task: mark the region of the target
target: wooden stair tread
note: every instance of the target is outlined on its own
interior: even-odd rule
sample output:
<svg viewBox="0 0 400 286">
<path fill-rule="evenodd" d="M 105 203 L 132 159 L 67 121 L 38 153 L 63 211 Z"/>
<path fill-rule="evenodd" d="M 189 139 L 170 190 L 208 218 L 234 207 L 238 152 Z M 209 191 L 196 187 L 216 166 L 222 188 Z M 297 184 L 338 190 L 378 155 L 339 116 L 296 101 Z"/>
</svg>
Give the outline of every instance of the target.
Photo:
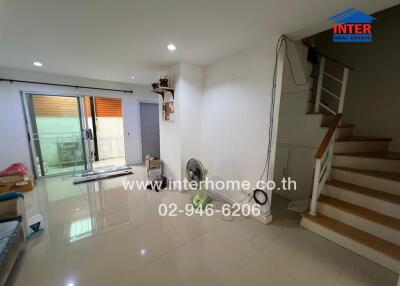
<svg viewBox="0 0 400 286">
<path fill-rule="evenodd" d="M 351 136 L 349 137 L 345 137 L 337 139 L 336 142 L 355 142 L 372 141 L 390 141 L 393 139 L 389 138 L 385 138 L 371 137 L 355 136 Z"/>
<path fill-rule="evenodd" d="M 325 184 L 340 188 L 347 191 L 351 191 L 357 193 L 367 196 L 386 201 L 392 203 L 400 205 L 400 196 L 373 189 L 368 188 L 361 186 L 345 182 L 337 180 L 328 180 Z"/>
<path fill-rule="evenodd" d="M 381 178 L 394 181 L 400 182 L 400 173 L 396 172 L 389 172 L 373 170 L 369 170 L 353 168 L 348 167 L 332 166 L 332 168 L 340 170 L 343 170 L 351 172 L 365 175 L 370 176 Z"/>
<path fill-rule="evenodd" d="M 352 128 L 355 126 L 352 124 L 343 124 L 341 125 L 340 125 L 336 128 Z M 326 124 L 324 125 L 322 125 L 319 127 L 328 128 L 331 126 Z"/>
<path fill-rule="evenodd" d="M 366 219 L 386 226 L 396 230 L 400 232 L 400 219 L 388 216 L 360 206 L 356 205 L 334 198 L 321 194 L 319 197 L 318 201 L 327 204 L 331 206 Z"/>
<path fill-rule="evenodd" d="M 400 160 L 400 153 L 392 152 L 355 152 L 353 153 L 334 153 L 334 155 L 347 156 L 353 157 L 370 158 L 378 159 L 395 160 Z"/>
<path fill-rule="evenodd" d="M 329 116 L 333 116 L 335 115 L 327 113 L 319 112 L 306 112 L 306 115 L 322 115 Z"/>
<path fill-rule="evenodd" d="M 400 260 L 400 247 L 392 243 L 371 234 L 361 230 L 353 227 L 349 225 L 333 219 L 327 216 L 320 214 L 313 216 L 303 211 L 302 216 L 314 222 L 332 230 L 340 234 L 360 243 L 365 245 L 382 253 L 395 259 Z"/>
</svg>

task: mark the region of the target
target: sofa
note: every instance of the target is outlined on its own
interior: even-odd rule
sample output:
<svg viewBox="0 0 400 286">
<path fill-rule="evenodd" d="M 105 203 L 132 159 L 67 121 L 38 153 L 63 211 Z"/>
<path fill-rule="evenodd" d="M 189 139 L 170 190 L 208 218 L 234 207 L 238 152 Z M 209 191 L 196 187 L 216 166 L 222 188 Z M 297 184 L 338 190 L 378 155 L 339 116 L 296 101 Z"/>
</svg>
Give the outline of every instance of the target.
<svg viewBox="0 0 400 286">
<path fill-rule="evenodd" d="M 4 286 L 8 278 L 19 255 L 25 247 L 25 239 L 27 231 L 27 227 L 24 202 L 24 198 L 21 192 L 10 192 L 8 193 L 0 194 L 0 286 Z"/>
</svg>

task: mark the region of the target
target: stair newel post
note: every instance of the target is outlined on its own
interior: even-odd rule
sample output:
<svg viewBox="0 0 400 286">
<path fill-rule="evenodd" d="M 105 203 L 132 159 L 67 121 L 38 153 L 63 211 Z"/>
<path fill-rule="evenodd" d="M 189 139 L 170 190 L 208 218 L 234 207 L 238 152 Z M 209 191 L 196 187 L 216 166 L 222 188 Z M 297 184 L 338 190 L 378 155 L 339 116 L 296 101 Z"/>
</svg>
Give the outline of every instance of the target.
<svg viewBox="0 0 400 286">
<path fill-rule="evenodd" d="M 347 86 L 349 72 L 349 68 L 345 67 L 344 70 L 343 75 L 341 88 L 339 101 L 338 112 L 339 113 L 343 113 L 343 110 L 345 97 Z"/>
<path fill-rule="evenodd" d="M 319 69 L 318 82 L 317 87 L 315 104 L 314 108 L 314 112 L 317 113 L 319 112 L 319 109 L 321 97 L 321 93 L 323 80 L 325 65 L 325 58 L 321 56 L 320 61 Z"/>
<path fill-rule="evenodd" d="M 310 206 L 310 210 L 309 214 L 315 216 L 317 213 L 317 202 L 319 194 L 318 193 L 319 183 L 321 167 L 321 159 L 316 159 L 316 163 L 314 173 L 313 185 L 312 192 L 311 202 Z"/>
</svg>

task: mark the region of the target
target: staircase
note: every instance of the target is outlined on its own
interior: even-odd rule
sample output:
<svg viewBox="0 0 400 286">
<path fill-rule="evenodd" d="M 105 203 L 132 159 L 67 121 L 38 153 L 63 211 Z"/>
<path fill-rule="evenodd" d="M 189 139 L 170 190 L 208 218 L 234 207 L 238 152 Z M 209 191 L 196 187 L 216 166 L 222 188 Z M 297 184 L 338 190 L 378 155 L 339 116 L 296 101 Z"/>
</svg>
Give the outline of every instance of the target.
<svg viewBox="0 0 400 286">
<path fill-rule="evenodd" d="M 307 229 L 341 245 L 356 253 L 369 259 L 374 262 L 395 272 L 400 274 L 400 153 L 389 152 L 391 138 L 362 137 L 353 135 L 354 125 L 341 123 L 347 84 L 349 74 L 353 69 L 349 66 L 335 60 L 314 50 L 318 55 L 318 60 L 313 64 L 311 93 L 309 97 L 306 116 L 312 116 L 312 121 L 320 124 L 320 128 L 324 129 L 325 135 L 315 155 L 315 164 L 313 180 L 312 195 L 309 210 L 302 214 L 301 225 Z"/>
<path fill-rule="evenodd" d="M 395 272 L 400 273 L 400 153 L 387 152 L 391 139 L 384 138 L 362 137 L 352 137 L 346 130 L 343 137 L 338 133 L 335 143 L 330 178 L 327 179 L 317 200 L 317 209 L 315 214 L 303 213 L 301 222 L 302 226 L 359 254 Z M 339 130 L 352 129 L 353 127 L 339 126 Z"/>
<path fill-rule="evenodd" d="M 311 100 L 308 116 L 321 116 L 321 128 L 326 128 L 326 134 L 315 156 L 316 161 L 314 173 L 313 189 L 310 210 L 302 214 L 301 225 L 307 229 L 314 232 L 395 272 L 400 274 L 400 153 L 389 152 L 391 138 L 382 138 L 353 136 L 354 125 L 341 123 L 342 119 L 341 109 L 337 110 L 321 102 L 321 77 L 320 75 L 315 100 Z M 344 92 L 342 86 L 339 107 L 343 108 Z"/>
</svg>

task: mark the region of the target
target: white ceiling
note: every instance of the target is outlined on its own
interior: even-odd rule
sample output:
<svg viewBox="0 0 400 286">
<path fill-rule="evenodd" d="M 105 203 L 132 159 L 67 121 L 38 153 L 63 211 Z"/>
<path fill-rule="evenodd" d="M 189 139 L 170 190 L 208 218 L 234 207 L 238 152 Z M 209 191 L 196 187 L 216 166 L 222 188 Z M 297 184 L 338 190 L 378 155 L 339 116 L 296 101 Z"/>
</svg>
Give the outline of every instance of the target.
<svg viewBox="0 0 400 286">
<path fill-rule="evenodd" d="M 155 80 L 159 71 L 178 61 L 185 61 L 201 65 L 207 65 L 225 55 L 234 53 L 269 35 L 285 34 L 297 39 L 329 28 L 332 24 L 327 18 L 345 9 L 353 7 L 368 13 L 376 12 L 400 3 L 399 0 L 234 0 L 0 0 L 0 66 L 32 70 L 97 79 L 143 84 L 147 84 Z M 176 53 L 170 53 L 165 47 L 170 41 L 177 45 Z M 31 64 L 36 60 L 42 61 L 45 66 L 39 69 Z M 130 79 L 130 75 L 136 75 L 135 81 Z"/>
</svg>

